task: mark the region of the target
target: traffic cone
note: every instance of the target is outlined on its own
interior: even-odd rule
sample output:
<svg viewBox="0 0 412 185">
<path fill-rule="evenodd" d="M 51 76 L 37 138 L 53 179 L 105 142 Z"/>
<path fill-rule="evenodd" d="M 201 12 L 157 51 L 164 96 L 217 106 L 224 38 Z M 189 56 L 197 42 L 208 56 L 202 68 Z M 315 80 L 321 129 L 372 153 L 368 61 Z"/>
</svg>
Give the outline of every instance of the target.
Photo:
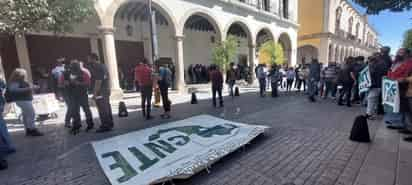
<svg viewBox="0 0 412 185">
<path fill-rule="evenodd" d="M 198 102 L 197 97 L 195 92 L 192 93 L 191 104 L 198 104 Z"/>
<path fill-rule="evenodd" d="M 235 87 L 235 92 L 234 96 L 240 96 L 240 92 L 238 87 Z"/>
<path fill-rule="evenodd" d="M 118 116 L 121 117 L 128 117 L 128 112 L 125 102 L 121 101 L 120 103 L 119 101 L 119 109 Z"/>
</svg>

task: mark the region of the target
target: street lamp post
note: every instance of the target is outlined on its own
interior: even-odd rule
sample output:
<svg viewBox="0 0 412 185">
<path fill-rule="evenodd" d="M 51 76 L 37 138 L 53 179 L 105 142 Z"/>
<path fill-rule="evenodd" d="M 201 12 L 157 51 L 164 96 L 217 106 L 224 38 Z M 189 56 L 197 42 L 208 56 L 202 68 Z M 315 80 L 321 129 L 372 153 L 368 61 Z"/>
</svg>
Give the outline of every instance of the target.
<svg viewBox="0 0 412 185">
<path fill-rule="evenodd" d="M 158 58 L 158 43 L 157 36 L 156 19 L 156 13 L 157 12 L 153 11 L 152 4 L 152 0 L 148 0 L 149 17 L 150 29 L 151 44 L 152 56 L 152 64 L 155 64 L 155 62 Z"/>
<path fill-rule="evenodd" d="M 156 18 L 156 13 L 157 12 L 153 11 L 152 4 L 152 0 L 148 0 L 149 17 L 150 29 L 151 33 L 150 34 L 151 40 L 152 58 L 151 63 L 153 64 L 152 66 L 156 69 L 158 68 L 158 62 L 157 64 L 158 54 L 158 42 L 157 37 Z M 157 85 L 156 83 L 155 85 L 154 92 L 155 97 L 155 101 L 154 106 L 159 107 L 160 107 L 160 90 Z M 156 73 L 157 73 L 157 69 L 156 71 L 155 69 Z M 154 75 L 157 76 L 159 75 Z"/>
</svg>

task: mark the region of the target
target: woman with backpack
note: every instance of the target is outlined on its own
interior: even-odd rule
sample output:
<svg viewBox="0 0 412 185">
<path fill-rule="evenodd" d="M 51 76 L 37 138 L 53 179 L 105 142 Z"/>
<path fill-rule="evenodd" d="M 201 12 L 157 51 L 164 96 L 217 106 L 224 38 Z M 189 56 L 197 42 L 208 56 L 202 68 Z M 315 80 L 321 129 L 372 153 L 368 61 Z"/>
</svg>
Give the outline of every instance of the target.
<svg viewBox="0 0 412 185">
<path fill-rule="evenodd" d="M 13 72 L 9 80 L 9 83 L 7 87 L 6 94 L 6 98 L 7 102 L 15 102 L 18 107 L 22 110 L 23 121 L 26 131 L 26 136 L 43 136 L 43 134 L 36 128 L 35 123 L 35 112 L 33 106 L 33 91 L 37 88 L 27 82 L 27 71 L 21 68 L 16 68 Z"/>
</svg>

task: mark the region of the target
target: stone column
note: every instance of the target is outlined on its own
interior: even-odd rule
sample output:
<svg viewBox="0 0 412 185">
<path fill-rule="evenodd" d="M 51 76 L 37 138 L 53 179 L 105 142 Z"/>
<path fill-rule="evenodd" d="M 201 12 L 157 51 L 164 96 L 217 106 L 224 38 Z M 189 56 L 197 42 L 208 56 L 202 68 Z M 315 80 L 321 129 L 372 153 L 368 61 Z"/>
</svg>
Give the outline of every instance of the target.
<svg viewBox="0 0 412 185">
<path fill-rule="evenodd" d="M 256 45 L 252 44 L 250 45 L 249 46 L 249 61 L 250 67 L 252 78 L 252 83 L 256 82 L 255 67 L 258 64 L 256 58 Z"/>
<path fill-rule="evenodd" d="M 16 35 L 15 38 L 17 53 L 20 67 L 26 70 L 27 72 L 27 77 L 29 82 L 33 82 L 32 79 L 32 73 L 30 60 L 27 46 L 27 42 L 25 36 L 23 35 Z"/>
<path fill-rule="evenodd" d="M 177 36 L 175 37 L 176 41 L 176 69 L 176 86 L 180 94 L 181 93 L 185 93 L 185 83 L 184 74 L 185 70 L 184 63 L 183 44 L 183 42 L 184 36 Z"/>
<path fill-rule="evenodd" d="M 116 53 L 115 45 L 114 32 L 114 28 L 106 27 L 101 27 L 99 28 L 103 36 L 103 53 L 110 78 L 110 86 L 112 93 L 111 98 L 115 100 L 120 100 L 123 96 L 123 92 L 120 86 L 118 74 L 117 56 Z"/>
<path fill-rule="evenodd" d="M 94 35 L 90 35 L 90 40 L 91 52 L 97 54 L 100 59 L 103 56 L 100 56 L 98 41 L 99 37 L 100 36 L 96 35 L 92 34 Z"/>
</svg>

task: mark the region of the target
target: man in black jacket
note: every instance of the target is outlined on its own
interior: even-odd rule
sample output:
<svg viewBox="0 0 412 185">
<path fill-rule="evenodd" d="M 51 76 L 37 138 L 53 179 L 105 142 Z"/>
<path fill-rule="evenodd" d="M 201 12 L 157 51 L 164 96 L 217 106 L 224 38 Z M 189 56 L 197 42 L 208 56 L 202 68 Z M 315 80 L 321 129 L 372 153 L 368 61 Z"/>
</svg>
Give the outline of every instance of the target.
<svg viewBox="0 0 412 185">
<path fill-rule="evenodd" d="M 373 119 L 377 112 L 379 100 L 379 96 L 381 95 L 382 81 L 382 80 L 386 73 L 385 68 L 384 61 L 379 59 L 377 54 L 376 54 L 370 58 L 369 59 L 368 63 L 371 80 L 371 87 L 369 88 L 368 95 L 367 112 L 366 112 L 368 119 Z"/>
</svg>

